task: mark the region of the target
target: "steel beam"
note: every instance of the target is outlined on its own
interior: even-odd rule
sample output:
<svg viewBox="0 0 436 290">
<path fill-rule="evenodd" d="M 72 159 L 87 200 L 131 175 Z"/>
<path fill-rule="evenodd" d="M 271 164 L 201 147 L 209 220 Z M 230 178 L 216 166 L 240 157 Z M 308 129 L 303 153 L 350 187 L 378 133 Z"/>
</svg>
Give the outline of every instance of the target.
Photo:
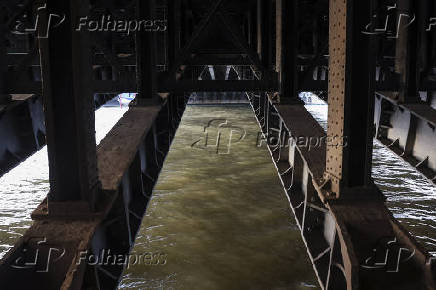
<svg viewBox="0 0 436 290">
<path fill-rule="evenodd" d="M 7 74 L 8 70 L 7 57 L 7 50 L 6 43 L 7 41 L 6 36 L 8 32 L 7 30 L 8 28 L 7 23 L 9 19 L 8 19 L 7 15 L 1 15 L 3 13 L 7 13 L 6 8 L 3 8 L 0 14 L 0 108 L 11 101 L 11 96 L 6 92 L 8 91 L 7 86 Z"/>
<path fill-rule="evenodd" d="M 97 151 L 99 172 L 102 187 L 95 213 L 83 212 L 71 215 L 73 203 L 65 202 L 64 211 L 48 215 L 46 200 L 31 214 L 35 222 L 19 241 L 0 262 L 0 278 L 5 288 L 28 289 L 34 287 L 36 281 L 41 289 L 116 289 L 126 264 L 120 263 L 103 263 L 112 255 L 128 255 L 132 248 L 136 236 L 166 155 L 185 107 L 187 99 L 183 97 L 174 97 L 172 112 L 177 115 L 168 122 L 167 115 L 168 105 L 130 108 L 99 145 Z M 29 263 L 28 257 L 36 253 L 38 258 L 33 267 L 26 267 L 25 263 Z M 95 254 L 101 263 L 95 264 L 87 257 Z"/>
<path fill-rule="evenodd" d="M 180 39 L 180 18 L 181 0 L 176 0 L 172 1 L 168 1 L 167 5 L 168 7 L 168 37 L 168 67 L 173 67 L 175 64 L 175 57 L 176 59 L 178 48 L 179 50 L 181 46 Z"/>
<path fill-rule="evenodd" d="M 329 92 L 328 136 L 336 136 L 344 140 L 340 145 L 327 147 L 326 177 L 329 181 L 333 197 L 340 197 L 343 188 L 364 187 L 372 186 L 371 172 L 372 154 L 373 125 L 375 61 L 372 44 L 372 36 L 361 33 L 361 29 L 366 25 L 370 15 L 372 16 L 371 1 L 362 1 L 348 0 L 344 1 L 334 0 L 330 3 L 330 33 L 329 37 L 330 45 Z"/>
<path fill-rule="evenodd" d="M 276 69 L 279 73 L 280 79 L 280 101 L 282 104 L 301 103 L 301 101 L 298 97 L 298 86 L 299 82 L 297 70 L 298 38 L 298 1 L 276 0 L 276 7 Z"/>
<path fill-rule="evenodd" d="M 246 57 L 239 55 L 196 55 L 195 57 L 190 59 L 186 60 L 184 64 L 187 65 L 197 66 L 208 65 L 244 65 L 249 66 L 247 65 L 252 65 L 252 62 Z"/>
<path fill-rule="evenodd" d="M 415 288 L 426 289 L 436 289 L 436 264 L 430 254 L 419 245 L 391 214 L 384 204 L 383 199 L 365 198 L 370 191 L 360 188 L 354 188 L 352 193 L 338 200 L 328 198 L 324 189 L 323 177 L 326 165 L 326 148 L 332 145 L 324 131 L 303 105 L 287 105 L 275 104 L 267 94 L 247 93 L 263 135 L 262 145 L 266 144 L 278 173 L 312 263 L 322 290 L 342 290 L 359 289 L 372 290 L 385 289 L 406 290 Z M 410 258 L 399 263 L 397 259 L 407 252 Z"/>
<path fill-rule="evenodd" d="M 236 92 L 259 91 L 276 91 L 278 85 L 276 81 L 240 80 L 202 80 L 198 81 L 190 80 L 183 80 L 175 82 L 169 83 L 165 83 L 161 84 L 159 88 L 159 92 L 171 92 L 175 93 L 192 92 Z"/>
<path fill-rule="evenodd" d="M 58 202 L 67 201 L 82 201 L 88 205 L 88 209 L 92 210 L 94 199 L 99 187 L 97 167 L 93 94 L 90 82 L 91 76 L 91 68 L 88 61 L 89 57 L 87 33 L 74 31 L 72 20 L 86 13 L 87 6 L 67 0 L 48 0 L 45 18 L 52 14 L 61 15 L 65 14 L 65 22 L 56 29 L 52 30 L 49 38 L 40 38 L 41 60 L 43 78 L 44 104 L 49 162 L 50 168 L 50 191 L 48 200 L 54 205 Z"/>
<path fill-rule="evenodd" d="M 271 25 L 272 19 L 272 1 L 264 0 L 257 0 L 261 3 L 258 4 L 260 24 L 260 52 L 262 65 L 266 68 L 270 68 L 271 63 L 272 33 L 271 35 L 272 23 Z"/>
<path fill-rule="evenodd" d="M 392 98 L 387 94 L 377 93 L 374 120 L 376 127 L 376 138 L 389 149 L 398 155 L 418 171 L 422 173 L 427 179 L 436 184 L 436 152 L 433 148 L 436 143 L 436 110 L 427 104 L 402 104 Z"/>
<path fill-rule="evenodd" d="M 418 54 L 420 50 L 420 46 L 419 37 L 420 33 L 418 25 L 420 21 L 414 21 L 410 24 L 411 19 L 407 19 L 410 17 L 420 18 L 419 3 L 427 1 L 398 0 L 398 37 L 396 43 L 396 68 L 400 76 L 399 101 L 409 103 L 416 103 L 420 101 L 418 89 L 420 80 L 419 73 Z"/>
<path fill-rule="evenodd" d="M 237 47 L 241 50 L 242 53 L 246 55 L 251 62 L 251 64 L 255 66 L 258 70 L 264 71 L 264 73 L 267 73 L 268 69 L 259 59 L 257 54 L 250 48 L 248 43 L 244 38 L 242 34 L 239 33 L 236 25 L 227 17 L 223 13 L 218 12 L 219 19 L 220 19 L 229 32 L 229 34 L 232 38 Z"/>
<path fill-rule="evenodd" d="M 45 145 L 45 127 L 42 100 L 42 96 L 27 96 L 20 100 L 14 100 L 0 112 L 0 140 L 2 140 L 0 144 L 0 177 Z"/>
<path fill-rule="evenodd" d="M 135 40 L 136 44 L 137 70 L 137 88 L 138 94 L 135 100 L 136 103 L 147 104 L 155 104 L 159 102 L 159 98 L 157 94 L 156 54 L 156 37 L 155 32 L 145 31 L 137 31 Z M 136 13 L 137 19 L 154 19 L 155 11 L 155 0 L 146 1 L 136 0 Z"/>
<path fill-rule="evenodd" d="M 168 77 L 167 80 L 171 81 L 176 79 L 176 74 L 179 70 L 181 65 L 182 65 L 192 52 L 192 48 L 193 49 L 196 42 L 204 35 L 208 28 L 211 21 L 212 21 L 216 14 L 221 8 L 225 0 L 218 0 L 211 8 L 207 15 L 203 20 L 199 26 L 195 31 L 187 43 L 186 43 L 181 52 L 180 51 L 177 57 L 176 57 L 174 65 L 171 67 L 166 75 Z"/>
</svg>

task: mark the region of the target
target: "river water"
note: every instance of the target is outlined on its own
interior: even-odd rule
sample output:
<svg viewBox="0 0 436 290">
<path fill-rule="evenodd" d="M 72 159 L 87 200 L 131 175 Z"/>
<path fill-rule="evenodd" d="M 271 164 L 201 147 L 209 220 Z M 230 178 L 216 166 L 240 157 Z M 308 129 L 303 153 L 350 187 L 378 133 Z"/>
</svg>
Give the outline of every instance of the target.
<svg viewBox="0 0 436 290">
<path fill-rule="evenodd" d="M 139 254 L 143 251 L 166 253 L 167 263 L 163 266 L 133 266 L 127 271 L 120 285 L 120 289 L 313 289 L 318 285 L 299 233 L 267 148 L 257 146 L 259 128 L 250 107 L 246 106 L 189 106 L 182 121 L 164 166 L 133 251 Z M 241 135 L 247 134 L 241 142 L 228 146 L 228 135 L 233 132 L 232 140 L 238 140 Z M 217 127 L 224 122 L 228 128 L 221 130 L 222 142 L 217 143 Z M 208 134 L 204 134 L 205 126 Z"/>
<path fill-rule="evenodd" d="M 161 252 L 165 254 L 166 264 L 159 266 L 135 265 L 126 270 L 120 285 L 120 289 L 318 289 L 317 283 L 286 198 L 266 148 L 257 146 L 259 128 L 249 106 L 188 106 L 166 161 L 133 249 L 134 253 Z M 373 174 L 376 182 L 388 198 L 388 205 L 395 215 L 429 251 L 436 255 L 436 192 L 434 187 L 394 154 L 375 142 L 374 151 Z M 0 179 L 0 258 L 30 225 L 30 213 L 42 200 L 49 190 L 47 156 L 45 147 Z M 104 107 L 96 112 L 97 141 L 101 140 L 127 109 L 116 107 Z M 324 127 L 327 114 L 327 105 L 314 98 L 307 108 Z M 229 134 L 233 134 L 232 141 L 245 134 L 240 142 L 228 146 Z M 217 147 L 217 126 L 221 125 L 221 134 Z"/>
<path fill-rule="evenodd" d="M 0 178 L 0 258 L 6 253 L 31 224 L 30 213 L 43 201 L 49 190 L 49 175 L 47 149 L 44 147 L 12 170 Z M 98 144 L 128 109 L 113 105 L 101 108 L 96 111 L 96 140 Z"/>
</svg>

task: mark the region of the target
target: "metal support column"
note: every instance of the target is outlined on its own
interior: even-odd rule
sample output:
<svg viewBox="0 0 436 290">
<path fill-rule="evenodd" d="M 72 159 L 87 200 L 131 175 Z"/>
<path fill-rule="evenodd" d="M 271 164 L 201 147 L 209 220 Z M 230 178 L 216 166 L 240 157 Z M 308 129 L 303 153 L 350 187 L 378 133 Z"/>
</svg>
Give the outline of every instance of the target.
<svg viewBox="0 0 436 290">
<path fill-rule="evenodd" d="M 276 70 L 278 71 L 280 80 L 280 104 L 300 104 L 304 103 L 298 98 L 298 93 L 297 89 L 298 83 L 297 62 L 298 46 L 298 31 L 297 27 L 298 23 L 298 15 L 297 10 L 298 6 L 297 1 L 276 0 L 276 7 Z"/>
<path fill-rule="evenodd" d="M 6 36 L 7 25 L 8 19 L 8 15 L 1 15 L 7 12 L 6 8 L 0 11 L 0 105 L 3 105 L 9 103 L 11 99 L 10 95 L 6 94 L 7 90 L 7 71 L 8 73 L 7 59 Z"/>
<path fill-rule="evenodd" d="M 136 34 L 136 46 L 137 68 L 137 88 L 138 94 L 135 103 L 139 105 L 149 105 L 156 104 L 160 101 L 157 92 L 156 57 L 156 36 L 155 32 L 147 31 L 138 31 Z M 154 19 L 155 15 L 155 0 L 146 1 L 140 0 L 136 0 L 136 13 L 137 19 Z"/>
<path fill-rule="evenodd" d="M 81 2 L 65 0 L 47 0 L 46 15 L 65 15 L 65 21 L 56 28 L 51 28 L 49 38 L 40 38 L 40 50 L 43 81 L 44 102 L 50 175 L 49 211 L 56 208 L 51 206 L 51 202 L 76 201 L 87 201 L 92 209 L 95 197 L 99 187 L 96 152 L 94 102 L 91 83 L 91 67 L 89 63 L 89 49 L 88 34 L 83 31 L 75 31 L 76 23 L 74 21 L 82 15 L 86 15 L 88 6 Z"/>
<path fill-rule="evenodd" d="M 423 1 L 399 0 L 398 3 L 398 36 L 396 44 L 396 68 L 400 76 L 399 101 L 403 103 L 415 103 L 420 102 L 419 97 L 419 70 L 418 55 L 420 51 L 419 22 L 421 21 L 413 21 L 414 17 L 419 18 L 419 2 Z M 406 15 L 405 11 L 408 11 Z"/>
<path fill-rule="evenodd" d="M 271 14 L 272 14 L 271 7 L 271 1 L 267 0 L 260 0 L 260 7 L 259 11 L 260 15 L 260 35 L 261 35 L 260 39 L 261 43 L 260 47 L 261 55 L 261 61 L 264 68 L 268 70 L 270 68 L 271 44 L 272 33 L 271 28 L 272 27 L 271 22 L 272 19 Z"/>
<path fill-rule="evenodd" d="M 330 5 L 330 33 L 329 37 L 330 45 L 329 98 L 328 131 L 326 165 L 327 177 L 330 181 L 332 197 L 339 197 L 340 191 L 345 188 L 372 186 L 371 172 L 373 131 L 374 89 L 373 85 L 375 70 L 375 61 L 372 42 L 374 37 L 361 33 L 361 28 L 366 25 L 371 15 L 371 1 L 349 0 L 331 0 Z"/>
<path fill-rule="evenodd" d="M 175 60 L 178 50 L 180 47 L 180 33 L 179 28 L 180 30 L 180 18 L 181 0 L 174 0 L 172 1 L 168 1 L 168 59 L 168 68 L 171 68 L 175 64 Z"/>
<path fill-rule="evenodd" d="M 250 6 L 250 9 L 248 13 L 248 22 L 249 20 L 248 29 L 249 36 L 248 43 L 250 48 L 254 51 L 256 51 L 257 45 L 257 6 L 256 2 L 252 2 Z"/>
</svg>

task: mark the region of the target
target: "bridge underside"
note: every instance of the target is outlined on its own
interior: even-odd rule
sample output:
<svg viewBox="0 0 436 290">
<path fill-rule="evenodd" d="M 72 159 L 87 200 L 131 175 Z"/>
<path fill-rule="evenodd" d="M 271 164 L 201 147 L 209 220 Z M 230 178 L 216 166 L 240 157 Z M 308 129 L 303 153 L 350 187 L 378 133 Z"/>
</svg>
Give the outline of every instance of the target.
<svg viewBox="0 0 436 290">
<path fill-rule="evenodd" d="M 116 289 L 124 265 L 90 264 L 82 261 L 82 252 L 97 254 L 109 249 L 113 254 L 125 255 L 130 252 L 157 178 L 189 98 L 198 104 L 224 98 L 235 101 L 246 99 L 252 106 L 269 148 L 322 289 L 436 289 L 436 268 L 434 260 L 395 219 L 384 204 L 385 199 L 371 178 L 372 142 L 376 138 L 436 185 L 436 78 L 436 31 L 428 22 L 436 12 L 434 1 L 392 0 L 295 0 L 217 0 L 127 0 L 123 1 L 83 0 L 14 0 L 0 3 L 0 170 L 0 177 L 47 143 L 50 169 L 50 193 L 32 215 L 33 225 L 0 262 L 0 279 L 6 288 L 27 289 L 37 284 L 44 289 Z M 128 111 L 97 147 L 95 142 L 94 109 L 121 93 L 137 93 Z M 329 104 L 328 129 L 326 133 L 304 107 L 298 93 L 308 91 L 318 95 Z M 292 140 L 312 138 L 323 140 L 314 151 Z M 51 261 L 52 249 L 65 249 L 62 260 Z M 36 253 L 42 257 L 30 268 L 25 262 Z M 44 261 L 55 264 L 54 270 L 44 271 Z M 127 25 L 113 26 L 109 19 L 120 21 Z M 401 22 L 402 15 L 410 20 Z"/>
</svg>

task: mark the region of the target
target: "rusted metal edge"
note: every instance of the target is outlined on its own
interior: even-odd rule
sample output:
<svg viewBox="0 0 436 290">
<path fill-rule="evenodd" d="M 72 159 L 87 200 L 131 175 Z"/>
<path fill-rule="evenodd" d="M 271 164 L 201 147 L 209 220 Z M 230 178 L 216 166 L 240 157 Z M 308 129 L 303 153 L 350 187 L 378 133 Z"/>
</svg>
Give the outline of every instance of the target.
<svg viewBox="0 0 436 290">
<path fill-rule="evenodd" d="M 373 280 L 384 285 L 391 285 L 389 289 L 404 289 L 403 286 L 395 284 L 403 282 L 389 281 L 388 277 L 383 281 L 377 280 L 382 276 L 383 272 L 366 268 L 363 262 L 367 261 L 371 256 L 372 251 L 381 250 L 377 247 L 381 239 L 388 238 L 391 242 L 403 246 L 404 250 L 413 253 L 410 263 L 407 267 L 414 269 L 413 273 L 408 273 L 415 284 L 423 289 L 436 289 L 436 276 L 434 258 L 416 240 L 395 218 L 383 202 L 365 202 L 335 201 L 331 200 L 326 204 L 336 222 L 336 231 L 341 240 L 342 252 L 346 271 L 353 289 L 360 287 L 362 284 L 367 285 Z M 405 265 L 399 265 L 398 272 L 391 275 L 391 279 L 406 274 L 400 267 Z M 387 249 L 386 258 L 390 254 Z"/>
<path fill-rule="evenodd" d="M 413 169 L 422 174 L 427 180 L 436 185 L 436 170 L 427 166 L 427 159 L 421 160 L 414 155 L 414 150 L 402 148 L 399 145 L 399 140 L 392 140 L 385 136 L 375 136 L 376 139 L 388 149 L 402 159 L 413 168 Z M 402 111 L 407 111 L 423 123 L 427 123 L 432 128 L 436 128 L 436 110 L 428 105 L 424 104 L 404 104 L 398 103 L 390 93 L 376 93 L 376 97 L 386 101 L 393 106 L 398 108 Z M 418 128 L 410 128 L 410 133 L 412 142 L 412 149 L 415 145 L 415 135 Z M 379 123 L 377 130 L 380 131 L 383 124 Z M 380 107 L 380 118 L 383 113 L 383 109 Z M 385 129 L 390 130 L 389 128 L 385 128 Z M 391 125 L 387 124 L 388 127 Z"/>
<path fill-rule="evenodd" d="M 4 143 L 7 144 L 8 140 L 15 143 L 15 152 L 10 152 L 7 149 L 7 156 L 0 160 L 0 177 L 7 173 L 29 157 L 46 144 L 45 135 L 46 127 L 45 129 L 44 113 L 41 95 L 13 95 L 11 103 L 5 105 L 3 109 L 0 108 L 0 122 L 5 123 L 3 128 L 11 129 L 15 134 L 14 138 L 10 137 L 8 130 L 5 132 L 0 128 L 1 138 L 5 139 Z M 99 95 L 93 97 L 96 101 L 96 109 L 105 103 L 111 98 L 107 96 Z"/>
<path fill-rule="evenodd" d="M 267 146 L 269 152 L 271 156 L 274 166 L 279 174 L 279 178 L 283 186 L 297 225 L 301 234 L 302 240 L 305 245 L 308 256 L 312 263 L 313 268 L 319 283 L 323 290 L 325 281 L 322 277 L 322 274 L 316 265 L 316 261 L 317 257 L 313 255 L 309 248 L 310 247 L 309 242 L 304 235 L 304 226 L 302 221 L 298 217 L 298 209 L 294 206 L 295 201 L 292 200 L 287 188 L 290 184 L 286 184 L 286 178 L 281 174 L 283 170 L 276 161 L 273 150 L 271 146 Z M 311 118 L 316 123 L 309 122 L 318 133 L 325 135 L 325 132 L 307 111 L 303 105 L 285 106 L 281 105 L 282 113 L 285 111 L 295 111 L 296 115 L 292 116 L 298 118 L 297 115 L 301 116 L 303 115 Z M 263 125 L 261 120 L 266 117 L 260 118 L 262 107 L 256 108 L 252 98 L 250 104 L 256 117 L 258 123 L 263 132 L 264 137 L 268 133 L 264 131 L 265 122 Z M 305 136 L 306 132 L 298 128 L 294 133 L 297 136 Z M 308 154 L 307 150 L 302 150 L 296 146 L 297 154 L 301 155 L 304 153 L 308 158 Z M 284 122 L 285 129 L 291 132 L 289 124 L 283 120 L 283 115 L 280 115 L 280 119 Z M 271 108 L 277 108 L 281 106 L 275 106 L 269 99 L 268 101 Z M 304 167 L 308 169 L 310 175 L 313 176 L 313 174 L 308 166 Z M 323 162 L 321 166 L 325 166 L 325 162 Z M 286 120 L 290 122 L 290 119 Z"/>
<path fill-rule="evenodd" d="M 394 105 L 403 109 L 409 111 L 414 115 L 420 119 L 425 121 L 431 124 L 436 127 L 436 109 L 427 104 L 418 104 L 410 103 L 412 104 L 404 103 L 399 103 L 397 100 L 393 99 L 393 98 L 392 94 L 387 93 L 383 92 L 376 92 L 376 96 L 378 96 L 390 102 Z"/>
<path fill-rule="evenodd" d="M 313 165 L 315 160 L 322 160 L 322 152 L 309 152 L 307 148 L 296 146 L 296 150 L 304 162 L 306 168 L 311 176 L 312 183 L 326 209 L 320 211 L 333 217 L 335 221 L 335 235 L 339 238 L 343 264 L 343 272 L 347 279 L 347 289 L 354 289 L 359 287 L 361 280 L 365 282 L 372 281 L 371 274 L 363 272 L 357 254 L 362 252 L 362 245 L 355 247 L 356 239 L 354 229 L 350 233 L 349 228 L 358 227 L 368 225 L 367 229 L 371 229 L 375 226 L 379 226 L 383 231 L 388 232 L 394 236 L 395 240 L 411 249 L 417 254 L 413 257 L 414 265 L 423 272 L 424 280 L 423 285 L 429 289 L 434 289 L 435 278 L 435 263 L 431 263 L 432 259 L 428 252 L 401 226 L 384 204 L 384 199 L 379 198 L 366 200 L 359 200 L 345 199 L 337 201 L 326 198 L 322 175 L 322 168 L 325 168 L 325 163 Z M 325 134 L 323 130 L 308 112 L 304 113 L 305 107 L 297 104 L 291 109 L 282 105 L 275 105 L 269 100 L 271 107 L 282 113 L 293 113 L 292 117 L 280 117 L 289 132 L 304 136 L 314 133 Z M 309 257 L 312 261 L 315 272 L 322 288 L 326 289 L 328 283 L 323 275 L 322 270 L 317 264 L 320 256 L 315 257 L 309 247 L 310 242 L 306 240 L 304 220 L 306 213 L 304 213 L 303 222 L 298 216 L 298 207 L 293 206 L 288 190 L 300 192 L 295 186 L 288 189 L 282 175 L 283 168 L 279 168 L 273 148 L 267 146 L 284 187 L 298 226 L 302 234 L 302 239 L 306 246 Z M 257 109 L 252 100 L 251 104 L 260 126 L 265 126 L 261 121 L 266 115 L 262 116 L 262 105 Z M 299 118 L 304 115 L 308 118 L 302 127 L 292 124 L 292 118 Z M 352 221 L 354 216 L 346 217 L 347 213 L 358 211 L 362 219 L 358 222 Z M 372 236 L 373 241 L 380 238 L 380 232 L 375 231 Z M 309 193 L 305 192 L 306 198 L 305 207 L 310 207 L 307 198 Z M 321 169 L 311 170 L 310 166 L 320 166 Z M 329 252 L 333 252 L 335 246 L 331 244 Z M 371 211 L 364 210 L 369 203 Z M 354 208 L 354 211 L 342 210 L 345 208 Z M 315 154 L 316 158 L 311 158 L 310 154 Z M 369 248 L 369 255 L 374 249 Z M 365 246 L 365 240 L 361 241 Z"/>
<path fill-rule="evenodd" d="M 99 177 L 102 184 L 102 189 L 108 191 L 116 190 L 121 182 L 124 174 L 130 166 L 141 143 L 150 129 L 162 106 L 151 106 L 149 107 L 131 107 L 128 111 L 113 128 L 97 148 L 97 156 L 99 172 Z"/>
<path fill-rule="evenodd" d="M 19 240 L 0 261 L 0 275 L 9 279 L 2 279 L 5 284 L 15 282 L 12 276 L 23 277 L 32 277 L 36 274 L 41 274 L 40 278 L 47 280 L 56 285 L 61 285 L 59 289 L 79 289 L 84 273 L 85 263 L 80 263 L 80 252 L 88 250 L 95 231 L 112 207 L 119 194 L 119 186 L 125 173 L 128 169 L 156 118 L 161 109 L 161 106 L 131 108 L 119 121 L 104 139 L 98 147 L 98 160 L 103 187 L 98 204 L 99 213 L 89 213 L 83 210 L 83 204 L 65 202 L 63 207 L 82 210 L 75 217 L 59 214 L 50 216 L 47 211 L 47 200 L 45 199 L 32 214 L 36 219 L 31 226 Z M 23 253 L 30 250 L 38 252 L 45 243 L 52 249 L 61 249 L 65 252 L 61 257 L 60 265 L 57 264 L 56 269 L 45 272 L 37 273 L 33 269 L 13 268 Z M 111 156 L 121 156 L 116 160 L 112 160 Z M 37 244 L 31 244 L 34 239 L 39 239 Z M 119 169 L 122 174 L 118 174 Z"/>
</svg>

